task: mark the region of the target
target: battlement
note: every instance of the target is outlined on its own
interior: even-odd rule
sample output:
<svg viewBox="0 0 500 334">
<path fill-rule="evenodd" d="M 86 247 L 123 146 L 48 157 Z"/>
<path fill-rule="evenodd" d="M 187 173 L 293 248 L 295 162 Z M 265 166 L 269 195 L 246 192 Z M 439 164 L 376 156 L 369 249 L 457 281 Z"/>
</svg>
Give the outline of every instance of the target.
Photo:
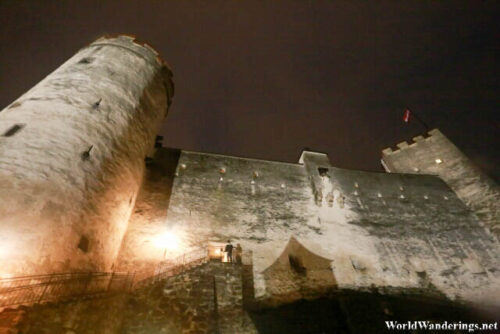
<svg viewBox="0 0 500 334">
<path fill-rule="evenodd" d="M 126 49 L 146 59 L 147 61 L 155 63 L 162 68 L 161 73 L 162 74 L 167 94 L 167 103 L 169 106 L 172 102 L 172 98 L 174 94 L 174 84 L 172 78 L 173 75 L 170 67 L 166 61 L 162 59 L 159 53 L 150 45 L 140 40 L 134 35 L 119 34 L 121 35 L 106 35 L 101 37 L 87 46 L 86 48 L 98 46 L 114 46 Z"/>
<path fill-rule="evenodd" d="M 437 175 L 441 178 L 453 189 L 460 199 L 490 227 L 492 231 L 500 232 L 500 209 L 497 204 L 500 199 L 500 192 L 497 184 L 472 163 L 450 140 L 437 129 L 428 132 L 429 137 L 418 136 L 414 138 L 412 143 L 402 142 L 397 145 L 398 149 L 394 150 L 387 148 L 383 150 L 381 162 L 384 168 L 388 172 L 422 174 L 432 174 Z"/>
<path fill-rule="evenodd" d="M 441 136 L 439 137 L 444 137 L 444 135 L 437 129 L 433 129 L 428 132 L 426 137 L 420 135 L 412 138 L 412 142 L 409 143 L 406 141 L 401 142 L 395 145 L 399 148 L 395 150 L 394 150 L 390 147 L 383 149 L 382 152 L 383 156 L 400 153 L 401 151 L 410 147 L 415 147 L 421 142 L 425 141 L 429 141 L 431 138 Z"/>
</svg>

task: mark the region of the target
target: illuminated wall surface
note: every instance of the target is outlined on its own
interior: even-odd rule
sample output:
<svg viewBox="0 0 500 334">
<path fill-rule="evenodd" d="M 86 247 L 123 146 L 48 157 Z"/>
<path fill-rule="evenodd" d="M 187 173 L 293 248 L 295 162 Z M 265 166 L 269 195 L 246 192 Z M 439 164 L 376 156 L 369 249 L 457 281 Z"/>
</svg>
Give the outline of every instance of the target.
<svg viewBox="0 0 500 334">
<path fill-rule="evenodd" d="M 471 303 L 500 306 L 500 244 L 492 232 L 498 225 L 498 193 L 493 182 L 472 171 L 467 159 L 438 132 L 396 152 L 384 151 L 384 161 L 389 171 L 436 173 L 443 178 L 426 175 L 366 172 L 334 168 L 325 154 L 304 151 L 298 163 L 274 162 L 162 148 L 154 151 L 155 136 L 166 114 L 173 92 L 170 71 L 151 48 L 123 37 L 101 39 L 86 47 L 0 113 L 0 275 L 4 277 L 67 271 L 110 270 L 138 271 L 149 270 L 160 261 L 212 243 L 223 243 L 229 240 L 243 248 L 243 263 L 250 268 L 255 302 L 274 305 L 295 301 L 304 297 L 318 297 L 333 289 L 368 291 L 373 288 L 398 294 L 409 291 L 464 300 Z"/>
<path fill-rule="evenodd" d="M 399 149 L 394 151 L 389 148 L 384 150 L 382 160 L 384 166 L 388 172 L 433 174 L 439 176 L 455 191 L 458 196 L 496 235 L 500 237 L 500 189 L 496 183 L 478 168 L 449 140 L 438 129 L 431 130 L 427 138 L 420 136 L 414 138 L 414 142 L 410 144 L 403 142 L 397 145 Z"/>
<path fill-rule="evenodd" d="M 152 148 L 157 130 L 165 116 L 172 92 L 170 72 L 150 47 L 138 44 L 131 38 L 123 36 L 116 38 L 102 38 L 82 49 L 33 88 L 0 112 L 0 276 L 4 277 L 78 270 L 110 270 L 118 252 L 143 175 L 145 156 Z"/>
<path fill-rule="evenodd" d="M 240 243 L 244 251 L 244 263 L 252 263 L 256 299 L 274 304 L 320 295 L 328 288 L 367 290 L 372 286 L 398 293 L 407 290 L 443 294 L 452 299 L 459 297 L 470 302 L 498 304 L 500 289 L 500 246 L 497 240 L 442 180 L 433 176 L 355 171 L 332 167 L 324 153 L 304 152 L 298 164 L 284 163 L 168 149 L 159 149 L 150 167 L 125 237 L 119 262 L 122 269 L 131 269 L 160 260 L 163 252 L 153 247 L 151 240 L 165 228 L 179 236 L 183 250 L 204 245 L 208 242 L 231 240 L 234 245 Z M 303 275 L 291 269 L 290 263 L 296 260 L 305 270 Z"/>
</svg>

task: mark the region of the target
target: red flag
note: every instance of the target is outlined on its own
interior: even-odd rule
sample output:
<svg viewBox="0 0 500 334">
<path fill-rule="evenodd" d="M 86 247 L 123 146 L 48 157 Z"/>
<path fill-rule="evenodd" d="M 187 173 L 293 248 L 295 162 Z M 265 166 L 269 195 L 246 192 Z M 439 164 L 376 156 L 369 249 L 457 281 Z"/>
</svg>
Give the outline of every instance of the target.
<svg viewBox="0 0 500 334">
<path fill-rule="evenodd" d="M 404 122 L 408 123 L 410 118 L 410 115 L 411 113 L 409 109 L 405 109 L 403 118 Z"/>
</svg>

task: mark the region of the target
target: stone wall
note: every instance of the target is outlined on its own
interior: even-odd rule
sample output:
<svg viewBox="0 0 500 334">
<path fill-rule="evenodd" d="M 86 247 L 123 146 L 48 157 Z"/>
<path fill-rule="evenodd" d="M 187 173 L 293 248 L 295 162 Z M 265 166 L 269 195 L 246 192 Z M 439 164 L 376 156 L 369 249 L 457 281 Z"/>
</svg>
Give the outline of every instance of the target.
<svg viewBox="0 0 500 334">
<path fill-rule="evenodd" d="M 127 293 L 108 296 L 95 296 L 91 299 L 76 299 L 68 302 L 36 304 L 31 307 L 21 307 L 15 310 L 7 309 L 0 313 L 0 334 L 19 334 L 58 333 L 71 334 L 142 334 L 164 333 L 177 334 L 215 333 L 222 334 L 252 334 L 257 333 L 248 313 L 243 309 L 242 276 L 242 265 L 217 262 L 210 262 L 195 267 L 150 286 Z"/>
<path fill-rule="evenodd" d="M 2 240 L 0 247 L 0 277 L 4 277 L 78 270 L 110 270 L 117 255 L 143 176 L 144 160 L 152 149 L 157 131 L 166 114 L 173 92 L 170 71 L 149 46 L 139 44 L 129 37 L 122 36 L 115 38 L 101 38 L 80 51 L 29 91 L 0 112 L 0 233 Z"/>
<path fill-rule="evenodd" d="M 92 299 L 81 299 L 60 303 L 50 303 L 0 312 L 0 334 L 38 334 L 42 333 L 81 334 L 183 334 L 212 333 L 216 334 L 293 333 L 386 333 L 385 321 L 397 321 L 403 324 L 410 320 L 421 321 L 478 323 L 495 323 L 499 313 L 492 309 L 482 312 L 448 301 L 442 296 L 431 296 L 417 289 L 404 289 L 389 295 L 373 286 L 370 291 L 342 290 L 329 290 L 320 297 L 310 295 L 304 299 L 296 300 L 277 307 L 258 307 L 244 303 L 246 281 L 249 277 L 241 274 L 246 266 L 216 262 L 210 262 L 181 273 L 149 287 L 139 289 L 130 294 L 103 296 Z M 298 256 L 301 248 L 297 242 L 292 242 L 288 248 Z M 312 253 L 305 262 L 317 260 Z M 318 262 L 316 268 L 321 271 L 323 264 Z M 289 282 L 286 277 L 281 281 L 285 285 Z M 275 279 L 284 277 L 276 274 Z M 279 270 L 283 270 L 281 262 Z"/>
<path fill-rule="evenodd" d="M 81 299 L 70 301 L 57 303 L 37 304 L 31 307 L 23 307 L 18 312 L 20 316 L 16 324 L 9 334 L 38 334 L 42 333 L 53 334 L 59 333 L 64 334 L 112 334 L 119 333 L 122 323 L 125 306 L 129 297 L 127 294 L 120 294 L 111 296 L 89 299 Z M 9 310 L 2 312 L 8 314 Z"/>
<path fill-rule="evenodd" d="M 151 271 L 159 261 L 163 260 L 164 253 L 164 249 L 155 245 L 155 238 L 162 234 L 165 230 L 165 224 L 174 176 L 180 154 L 180 150 L 166 149 L 162 149 L 157 151 L 152 162 L 148 163 L 146 167 L 145 176 L 133 210 L 118 258 L 116 268 L 120 271 Z"/>
<path fill-rule="evenodd" d="M 141 207 L 145 208 L 142 221 L 133 217 L 130 223 L 137 231 L 153 234 L 159 225 L 176 233 L 181 241 L 180 253 L 205 244 L 210 241 L 223 242 L 230 239 L 234 245 L 240 244 L 247 255 L 243 260 L 253 271 L 255 302 L 275 305 L 281 301 L 289 302 L 315 294 L 313 290 L 324 291 L 326 284 L 336 289 L 366 291 L 374 286 L 391 291 L 414 289 L 442 294 L 452 299 L 460 298 L 468 302 L 496 305 L 500 286 L 499 258 L 500 246 L 498 242 L 446 184 L 437 177 L 420 175 L 378 173 L 348 170 L 332 167 L 326 155 L 314 152 L 304 152 L 299 164 L 265 161 L 185 151 L 181 151 L 172 181 L 167 181 L 167 176 L 160 181 L 148 180 L 151 184 L 158 182 L 158 187 L 148 195 L 144 195 Z M 304 263 L 305 272 L 314 272 L 316 262 L 300 257 L 308 254 L 330 261 L 330 274 L 305 289 L 291 267 L 289 243 L 292 237 L 308 251 L 299 252 L 298 260 Z M 267 268 L 278 268 L 280 273 L 288 276 L 281 280 L 272 275 L 266 275 Z M 131 252 L 128 260 L 141 262 L 145 254 Z M 160 194 L 161 186 L 169 189 L 169 197 Z M 288 296 L 283 295 L 284 282 L 289 282 Z M 134 231 L 128 235 L 127 240 L 136 240 Z M 152 221 L 157 221 L 151 231 L 147 232 Z M 122 248 L 129 248 L 129 242 L 125 241 Z"/>
<path fill-rule="evenodd" d="M 390 147 L 382 151 L 382 162 L 387 172 L 405 173 L 426 174 L 438 175 L 455 191 L 457 195 L 496 235 L 500 237 L 500 189 L 497 183 L 479 169 L 447 138 L 437 129 L 430 131 L 427 139 L 421 136 L 415 137 L 413 143 L 402 142 L 397 145 L 399 149 L 394 151 Z"/>
<path fill-rule="evenodd" d="M 176 334 L 218 333 L 223 334 L 247 334 L 257 333 L 249 316 L 243 308 L 241 266 L 225 263 L 210 262 L 181 274 L 167 279 L 160 283 L 135 293 L 129 303 L 128 311 L 122 329 L 122 333 L 133 334 L 167 333 Z"/>
</svg>

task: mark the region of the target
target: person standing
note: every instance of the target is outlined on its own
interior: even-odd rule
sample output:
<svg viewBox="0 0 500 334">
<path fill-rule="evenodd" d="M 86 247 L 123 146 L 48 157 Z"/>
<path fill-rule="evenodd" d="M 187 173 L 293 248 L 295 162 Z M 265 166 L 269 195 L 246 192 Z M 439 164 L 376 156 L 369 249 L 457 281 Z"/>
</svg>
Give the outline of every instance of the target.
<svg viewBox="0 0 500 334">
<path fill-rule="evenodd" d="M 239 243 L 236 245 L 235 252 L 235 262 L 238 264 L 242 264 L 242 248 L 240 244 Z"/>
<path fill-rule="evenodd" d="M 231 240 L 228 240 L 228 244 L 226 244 L 225 249 L 225 251 L 227 255 L 227 262 L 233 262 L 232 253 L 234 247 L 233 246 L 230 241 Z"/>
</svg>

